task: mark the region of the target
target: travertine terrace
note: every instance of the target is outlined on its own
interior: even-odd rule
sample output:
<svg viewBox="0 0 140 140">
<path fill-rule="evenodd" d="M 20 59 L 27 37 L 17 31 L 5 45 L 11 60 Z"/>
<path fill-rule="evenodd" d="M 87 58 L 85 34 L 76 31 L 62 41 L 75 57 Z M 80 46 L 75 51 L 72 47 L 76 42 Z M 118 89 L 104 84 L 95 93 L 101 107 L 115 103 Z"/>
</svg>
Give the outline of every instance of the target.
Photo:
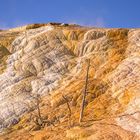
<svg viewBox="0 0 140 140">
<path fill-rule="evenodd" d="M 78 25 L 55 23 L 50 23 L 46 24 L 34 24 L 8 30 L 0 31 L 0 126 L 2 133 L 0 139 L 10 140 L 14 139 L 19 140 L 66 140 L 140 140 L 140 29 L 111 29 L 101 28 L 83 27 Z M 40 107 L 42 116 L 47 119 L 47 123 L 41 128 L 37 128 L 30 116 L 36 109 L 33 102 L 34 100 L 33 95 L 41 95 L 41 100 Z M 79 116 L 85 82 L 87 62 L 90 58 L 90 65 L 88 85 L 88 90 L 86 100 L 83 122 L 79 124 Z M 67 104 L 63 97 L 63 96 L 67 97 L 71 110 L 71 124 L 69 124 L 68 111 Z"/>
</svg>

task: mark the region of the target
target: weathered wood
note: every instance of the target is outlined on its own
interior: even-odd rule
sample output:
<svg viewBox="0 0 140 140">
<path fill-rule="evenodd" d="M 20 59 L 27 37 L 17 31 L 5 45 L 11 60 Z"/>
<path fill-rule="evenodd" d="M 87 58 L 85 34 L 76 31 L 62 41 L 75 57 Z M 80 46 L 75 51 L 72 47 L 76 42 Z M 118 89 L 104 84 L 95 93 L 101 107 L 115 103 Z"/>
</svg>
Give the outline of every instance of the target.
<svg viewBox="0 0 140 140">
<path fill-rule="evenodd" d="M 70 106 L 69 101 L 67 98 L 67 96 L 66 98 L 63 94 L 62 96 L 65 101 L 66 101 L 69 112 L 69 116 L 71 116 L 71 110 Z"/>
<path fill-rule="evenodd" d="M 69 125 L 71 128 L 71 114 L 72 112 L 70 106 L 69 101 L 66 96 L 62 95 L 63 98 L 66 102 L 69 112 Z"/>
<path fill-rule="evenodd" d="M 88 81 L 89 76 L 88 78 L 89 73 L 90 63 L 90 59 L 88 59 L 87 62 L 87 67 L 85 81 L 85 86 L 83 94 L 82 102 L 80 114 L 79 123 L 81 123 L 83 118 L 85 105 L 86 97 L 87 93 Z"/>
</svg>

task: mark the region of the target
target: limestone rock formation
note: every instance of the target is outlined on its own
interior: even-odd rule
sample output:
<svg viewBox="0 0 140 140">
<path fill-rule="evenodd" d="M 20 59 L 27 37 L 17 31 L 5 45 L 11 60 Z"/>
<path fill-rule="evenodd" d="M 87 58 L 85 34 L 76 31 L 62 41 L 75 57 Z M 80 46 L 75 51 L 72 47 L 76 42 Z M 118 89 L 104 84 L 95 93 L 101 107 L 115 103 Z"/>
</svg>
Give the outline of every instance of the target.
<svg viewBox="0 0 140 140">
<path fill-rule="evenodd" d="M 138 140 L 140 139 L 140 55 L 140 29 L 113 29 L 99 28 L 83 27 L 78 25 L 58 23 L 49 23 L 47 24 L 34 24 L 7 30 L 1 31 L 0 34 L 0 127 L 2 133 L 0 139 L 39 140 L 56 140 L 60 139 L 81 140 Z M 88 85 L 83 122 L 79 123 L 79 117 L 85 81 L 87 62 L 90 58 L 90 65 Z M 46 118 L 42 127 L 38 128 L 31 116 L 37 111 L 35 97 L 41 97 L 41 101 L 39 105 L 42 118 Z M 69 117 L 69 110 L 68 105 L 70 106 L 71 113 Z M 64 95 L 67 99 L 65 101 Z"/>
</svg>

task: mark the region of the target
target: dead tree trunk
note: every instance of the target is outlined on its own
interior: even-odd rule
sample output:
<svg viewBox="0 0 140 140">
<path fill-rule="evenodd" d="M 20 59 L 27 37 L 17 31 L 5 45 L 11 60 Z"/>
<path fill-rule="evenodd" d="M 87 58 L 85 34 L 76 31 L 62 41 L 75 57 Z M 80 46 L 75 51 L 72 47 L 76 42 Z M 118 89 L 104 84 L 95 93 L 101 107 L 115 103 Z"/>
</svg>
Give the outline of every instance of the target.
<svg viewBox="0 0 140 140">
<path fill-rule="evenodd" d="M 67 96 L 66 98 L 63 94 L 62 96 L 65 101 L 66 101 L 69 112 L 69 116 L 71 116 L 71 110 L 70 106 L 69 101 L 67 98 Z"/>
<path fill-rule="evenodd" d="M 41 101 L 40 96 L 39 94 L 36 98 L 37 106 L 38 117 L 41 119 L 42 119 L 40 108 L 40 101 L 41 103 L 40 99 Z"/>
<path fill-rule="evenodd" d="M 69 112 L 69 124 L 71 127 L 71 110 L 69 102 L 69 100 L 67 99 L 68 98 L 62 95 L 63 98 L 66 102 Z"/>
<path fill-rule="evenodd" d="M 88 78 L 89 73 L 90 63 L 90 59 L 88 59 L 87 63 L 87 67 L 85 81 L 85 86 L 83 94 L 82 102 L 80 114 L 79 123 L 81 123 L 83 118 L 84 110 L 85 106 L 85 102 L 87 93 L 88 81 L 89 76 Z"/>
</svg>

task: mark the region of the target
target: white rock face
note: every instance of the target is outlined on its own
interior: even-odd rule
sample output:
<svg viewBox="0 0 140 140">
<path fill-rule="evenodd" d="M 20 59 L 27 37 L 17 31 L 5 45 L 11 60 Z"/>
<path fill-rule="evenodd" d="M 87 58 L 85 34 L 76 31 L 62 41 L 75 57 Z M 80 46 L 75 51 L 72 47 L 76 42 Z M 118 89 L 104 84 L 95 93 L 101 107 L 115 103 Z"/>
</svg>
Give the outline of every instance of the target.
<svg viewBox="0 0 140 140">
<path fill-rule="evenodd" d="M 12 55 L 9 56 L 7 60 L 7 68 L 4 73 L 0 75 L 0 102 L 1 100 L 0 108 L 0 112 L 1 118 L 5 119 L 5 126 L 11 120 L 23 113 L 27 108 L 25 104 L 27 98 L 29 98 L 29 94 L 46 94 L 51 91 L 58 86 L 58 82 L 61 78 L 68 70 L 67 65 L 68 67 L 68 61 L 73 57 L 61 42 L 58 38 L 48 40 L 47 38 L 51 32 L 55 28 L 51 26 L 46 26 L 35 29 L 32 29 L 23 33 L 13 41 L 11 49 Z M 3 127 L 3 123 L 2 125 L 1 127 Z"/>
</svg>

